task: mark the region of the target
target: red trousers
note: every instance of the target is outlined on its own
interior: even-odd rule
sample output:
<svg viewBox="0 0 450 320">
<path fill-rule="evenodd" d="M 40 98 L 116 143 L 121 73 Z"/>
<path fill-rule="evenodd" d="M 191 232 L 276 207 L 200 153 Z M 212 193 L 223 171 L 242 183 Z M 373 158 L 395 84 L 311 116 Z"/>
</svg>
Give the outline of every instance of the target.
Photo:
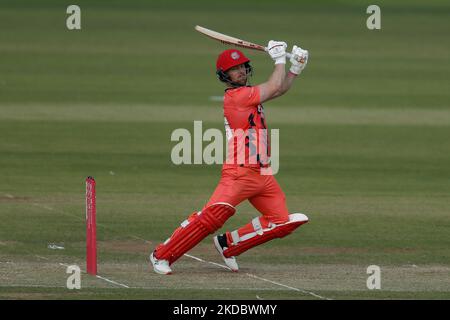
<svg viewBox="0 0 450 320">
<path fill-rule="evenodd" d="M 289 221 L 289 213 L 286 205 L 285 196 L 278 183 L 273 175 L 260 175 L 260 168 L 238 167 L 230 167 L 222 169 L 222 175 L 217 187 L 205 207 L 217 202 L 225 202 L 230 204 L 235 207 L 243 201 L 248 200 L 263 216 L 259 219 L 263 228 L 267 228 L 270 223 L 277 224 L 284 223 Z M 251 222 L 237 230 L 240 237 L 249 233 L 254 232 L 254 228 Z M 231 243 L 230 234 L 227 231 L 227 238 Z"/>
</svg>

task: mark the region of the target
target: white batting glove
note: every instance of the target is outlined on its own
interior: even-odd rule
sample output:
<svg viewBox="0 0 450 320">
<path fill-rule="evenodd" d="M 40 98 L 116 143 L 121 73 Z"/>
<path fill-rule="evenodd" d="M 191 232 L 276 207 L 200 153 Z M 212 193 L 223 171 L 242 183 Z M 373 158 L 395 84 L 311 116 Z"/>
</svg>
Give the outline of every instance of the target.
<svg viewBox="0 0 450 320">
<path fill-rule="evenodd" d="M 287 45 L 285 42 L 279 41 L 270 40 L 267 47 L 268 48 L 268 52 L 270 56 L 275 62 L 275 64 L 285 64 L 286 62 L 286 51 Z"/>
<path fill-rule="evenodd" d="M 309 55 L 308 51 L 294 45 L 292 51 L 292 55 L 290 59 L 291 64 L 290 71 L 292 73 L 299 75 L 306 66 L 308 61 L 308 55 Z"/>
</svg>

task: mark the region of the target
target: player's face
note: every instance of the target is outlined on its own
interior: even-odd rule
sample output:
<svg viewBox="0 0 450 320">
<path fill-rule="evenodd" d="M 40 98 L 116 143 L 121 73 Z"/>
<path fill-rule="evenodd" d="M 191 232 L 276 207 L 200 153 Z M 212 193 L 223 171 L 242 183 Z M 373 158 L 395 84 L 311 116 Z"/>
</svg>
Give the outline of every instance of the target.
<svg viewBox="0 0 450 320">
<path fill-rule="evenodd" d="M 240 64 L 240 65 L 233 67 L 227 71 L 231 81 L 242 85 L 246 85 L 247 81 L 247 76 L 248 78 L 247 71 L 245 65 L 246 64 Z"/>
</svg>

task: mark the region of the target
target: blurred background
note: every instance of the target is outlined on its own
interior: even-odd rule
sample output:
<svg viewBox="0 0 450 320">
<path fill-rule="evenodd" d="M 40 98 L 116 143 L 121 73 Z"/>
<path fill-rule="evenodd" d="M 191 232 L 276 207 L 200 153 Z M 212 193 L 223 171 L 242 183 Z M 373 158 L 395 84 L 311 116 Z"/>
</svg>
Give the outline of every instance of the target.
<svg viewBox="0 0 450 320">
<path fill-rule="evenodd" d="M 177 265 L 180 277 L 165 282 L 151 274 L 145 258 L 156 244 L 165 240 L 187 214 L 204 206 L 220 177 L 220 165 L 175 166 L 170 159 L 172 130 L 183 127 L 193 132 L 193 120 L 202 120 L 204 129 L 211 127 L 223 129 L 222 103 L 218 101 L 225 87 L 215 77 L 215 61 L 221 51 L 229 48 L 194 31 L 195 24 L 263 45 L 275 38 L 310 51 L 308 66 L 285 96 L 264 104 L 270 128 L 280 128 L 280 170 L 277 176 L 292 212 L 306 212 L 312 221 L 290 237 L 255 249 L 242 257 L 243 269 L 270 278 L 276 274 L 280 282 L 335 298 L 448 298 L 450 261 L 450 143 L 450 41 L 450 3 L 446 1 L 377 1 L 381 9 L 381 30 L 369 30 L 366 26 L 368 1 L 143 1 L 60 1 L 2 0 L 0 4 L 0 219 L 0 298 L 22 297 L 43 298 L 113 297 L 170 298 L 184 296 L 188 287 L 191 298 L 254 298 L 257 290 L 264 290 L 266 298 L 306 298 L 304 294 L 288 292 L 242 278 L 217 277 L 217 270 L 203 266 L 186 258 Z M 84 178 L 89 175 L 96 177 L 98 188 L 98 206 L 100 273 L 138 289 L 134 291 L 113 291 L 98 279 L 85 280 L 86 290 L 70 296 L 65 288 L 65 271 L 58 263 L 84 264 L 85 247 L 84 202 Z M 253 85 L 266 81 L 274 65 L 266 53 L 243 49 L 254 69 Z M 383 292 L 366 291 L 365 268 L 372 263 L 383 267 Z M 229 230 L 246 223 L 259 213 L 245 203 L 223 229 Z M 72 3 L 81 7 L 81 30 L 66 29 L 67 9 Z M 221 262 L 208 239 L 192 253 L 203 258 Z M 49 250 L 50 243 L 65 250 Z M 266 257 L 276 257 L 276 264 Z"/>
</svg>

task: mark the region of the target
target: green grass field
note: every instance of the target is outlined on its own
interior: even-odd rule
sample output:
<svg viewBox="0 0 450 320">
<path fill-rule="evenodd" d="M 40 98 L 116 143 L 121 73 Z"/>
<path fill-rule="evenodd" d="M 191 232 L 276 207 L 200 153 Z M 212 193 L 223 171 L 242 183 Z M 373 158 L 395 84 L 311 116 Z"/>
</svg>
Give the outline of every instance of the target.
<svg viewBox="0 0 450 320">
<path fill-rule="evenodd" d="M 449 3 L 445 1 L 378 1 L 382 14 L 382 30 L 371 31 L 366 28 L 366 1 L 287 1 L 283 4 L 266 1 L 251 2 L 171 1 L 76 1 L 82 11 L 82 31 L 68 31 L 65 24 L 68 1 L 4 1 L 0 2 L 0 126 L 0 299 L 320 299 L 450 299 L 450 82 Z M 222 262 L 209 237 L 174 265 L 174 275 L 167 277 L 156 275 L 146 260 L 151 249 L 166 238 L 187 215 L 205 204 L 220 178 L 220 165 L 172 165 L 170 135 L 175 128 L 186 128 L 193 132 L 193 120 L 204 120 L 204 127 L 224 129 L 221 103 L 210 99 L 223 93 L 223 87 L 214 76 L 215 58 L 226 47 L 194 32 L 193 27 L 198 24 L 261 44 L 277 38 L 310 50 L 308 66 L 287 95 L 265 104 L 269 127 L 280 129 L 280 171 L 276 176 L 285 193 L 290 210 L 307 214 L 311 221 L 286 238 L 252 249 L 238 258 L 242 272 L 234 274 L 221 267 Z M 85 271 L 85 234 L 84 179 L 91 174 L 97 180 L 99 279 L 82 272 L 82 290 L 67 290 L 66 266 L 75 264 Z M 265 53 L 243 50 L 251 59 L 255 72 L 252 83 L 265 81 L 274 67 Z M 245 202 L 222 229 L 232 230 L 254 218 L 258 212 Z M 367 290 L 367 269 L 371 264 L 381 267 L 381 290 Z M 49 250 L 51 243 L 65 249 Z"/>
</svg>

